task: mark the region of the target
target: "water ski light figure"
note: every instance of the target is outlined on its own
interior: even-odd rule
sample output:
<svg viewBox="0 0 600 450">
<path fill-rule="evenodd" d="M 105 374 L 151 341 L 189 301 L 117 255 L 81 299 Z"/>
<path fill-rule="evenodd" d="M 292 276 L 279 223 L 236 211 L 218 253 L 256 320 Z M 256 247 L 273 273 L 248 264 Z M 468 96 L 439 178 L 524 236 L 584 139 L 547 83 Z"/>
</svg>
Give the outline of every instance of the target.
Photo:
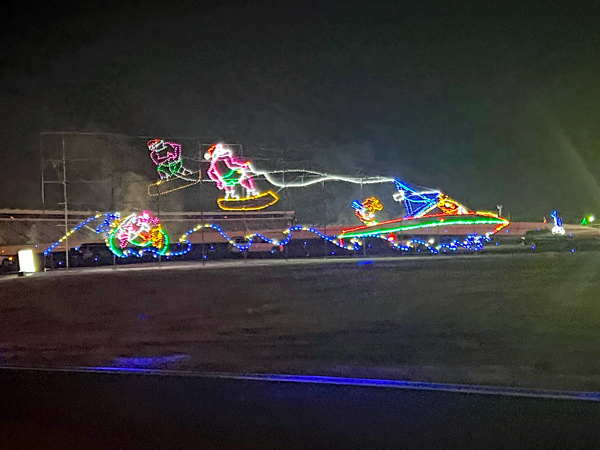
<svg viewBox="0 0 600 450">
<path fill-rule="evenodd" d="M 141 256 L 145 251 L 149 251 L 157 255 L 163 255 L 167 253 L 169 244 L 169 238 L 163 229 L 159 219 L 151 215 L 147 211 L 143 211 L 140 215 L 134 213 L 121 220 L 117 214 L 110 215 L 105 222 L 108 226 L 106 241 L 108 247 L 114 254 L 120 257 L 126 257 L 132 255 Z M 126 249 L 131 246 L 139 248 L 140 250 Z"/>
<path fill-rule="evenodd" d="M 270 190 L 260 194 L 255 185 L 253 178 L 253 172 L 250 165 L 250 161 L 236 158 L 231 149 L 221 144 L 215 144 L 208 148 L 204 156 L 210 163 L 207 174 L 226 195 L 222 198 L 218 199 L 217 204 L 224 210 L 240 211 L 259 210 L 272 205 L 277 202 L 279 198 L 276 193 Z M 242 186 L 243 196 L 240 197 L 238 186 Z"/>
<path fill-rule="evenodd" d="M 164 194 L 196 184 L 200 181 L 200 171 L 194 172 L 184 167 L 181 146 L 181 144 L 165 141 L 161 139 L 154 139 L 147 142 L 147 146 L 150 153 L 150 157 L 156 165 L 160 180 L 148 186 L 148 195 L 153 196 Z"/>
</svg>

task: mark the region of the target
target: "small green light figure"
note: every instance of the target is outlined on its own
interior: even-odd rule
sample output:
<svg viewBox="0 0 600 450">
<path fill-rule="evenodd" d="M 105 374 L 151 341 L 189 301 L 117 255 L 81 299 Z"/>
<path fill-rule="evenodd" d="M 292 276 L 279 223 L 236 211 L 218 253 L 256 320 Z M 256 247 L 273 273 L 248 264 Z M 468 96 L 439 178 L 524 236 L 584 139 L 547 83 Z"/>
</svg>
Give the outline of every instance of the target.
<svg viewBox="0 0 600 450">
<path fill-rule="evenodd" d="M 585 226 L 589 226 L 595 219 L 596 218 L 592 215 L 591 215 L 587 217 L 584 217 L 582 221 L 581 220 L 581 225 Z"/>
</svg>

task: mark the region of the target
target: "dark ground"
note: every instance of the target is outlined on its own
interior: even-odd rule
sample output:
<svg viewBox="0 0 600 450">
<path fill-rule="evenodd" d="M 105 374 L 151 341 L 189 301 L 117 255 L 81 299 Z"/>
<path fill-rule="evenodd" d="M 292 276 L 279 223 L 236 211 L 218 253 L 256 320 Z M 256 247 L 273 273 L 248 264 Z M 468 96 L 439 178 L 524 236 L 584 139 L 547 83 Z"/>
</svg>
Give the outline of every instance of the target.
<svg viewBox="0 0 600 450">
<path fill-rule="evenodd" d="M 0 411 L 0 447 L 4 449 L 162 449 L 338 449 L 531 449 L 597 449 L 600 438 L 597 422 L 600 411 L 600 403 L 376 388 L 230 380 L 195 377 L 58 372 L 15 371 L 0 369 L 0 394 L 3 402 Z"/>
<path fill-rule="evenodd" d="M 105 269 L 7 279 L 0 281 L 0 357 L 4 365 L 154 367 L 215 372 L 258 372 L 315 374 L 577 390 L 600 390 L 600 255 L 593 252 L 561 254 L 498 255 L 372 260 L 342 260 L 206 265 L 164 265 L 159 269 Z"/>
</svg>

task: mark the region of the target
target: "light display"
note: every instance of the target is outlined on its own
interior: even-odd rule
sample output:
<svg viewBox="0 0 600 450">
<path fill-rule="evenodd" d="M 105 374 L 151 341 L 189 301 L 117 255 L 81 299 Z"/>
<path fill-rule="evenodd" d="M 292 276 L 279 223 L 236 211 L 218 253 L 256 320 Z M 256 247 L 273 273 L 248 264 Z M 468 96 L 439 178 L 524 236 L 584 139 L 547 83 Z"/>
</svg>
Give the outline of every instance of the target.
<svg viewBox="0 0 600 450">
<path fill-rule="evenodd" d="M 379 200 L 375 197 L 369 197 L 362 203 L 354 201 L 351 206 L 354 210 L 359 219 L 366 225 L 373 225 L 377 223 L 375 219 L 375 212 L 383 210 L 383 206 Z"/>
<path fill-rule="evenodd" d="M 551 214 L 551 216 L 554 220 L 554 225 L 551 231 L 553 233 L 551 234 L 560 235 L 565 235 L 565 231 L 562 225 L 563 225 L 562 220 L 558 215 L 558 214 L 557 210 L 554 210 Z"/>
<path fill-rule="evenodd" d="M 293 226 L 282 231 L 283 239 L 269 238 L 259 233 L 246 234 L 244 243 L 236 242 L 235 238 L 228 236 L 220 226 L 215 224 L 202 224 L 194 227 L 180 237 L 177 250 L 169 251 L 169 237 L 164 231 L 158 219 L 152 216 L 146 211 L 139 215 L 132 214 L 121 220 L 119 213 L 106 213 L 104 221 L 95 231 L 106 236 L 105 241 L 109 249 L 117 256 L 123 258 L 131 256 L 141 257 L 146 252 L 152 252 L 155 256 L 164 255 L 168 258 L 187 254 L 193 246 L 187 237 L 192 234 L 202 229 L 211 229 L 219 233 L 226 242 L 241 251 L 247 250 L 255 243 L 261 241 L 281 247 L 288 245 L 291 241 L 294 232 L 310 232 L 325 241 L 349 251 L 359 251 L 364 244 L 364 240 L 347 235 L 328 236 L 313 227 L 299 226 Z M 416 249 L 420 252 L 422 247 L 434 254 L 441 252 L 452 251 L 462 248 L 473 251 L 478 251 L 482 249 L 484 244 L 491 240 L 491 233 L 484 235 L 469 235 L 463 240 L 455 239 L 450 242 L 437 245 L 431 240 L 413 239 L 403 242 L 399 242 L 381 233 L 372 236 L 387 240 L 394 249 L 406 252 Z M 67 237 L 84 226 L 102 216 L 98 214 L 77 225 L 67 234 L 49 248 L 44 254 L 48 254 Z M 350 241 L 347 245 L 344 240 Z"/>
<path fill-rule="evenodd" d="M 190 176 L 192 172 L 184 167 L 183 164 L 181 145 L 173 142 L 168 142 L 158 139 L 152 139 L 147 144 L 151 158 L 156 165 L 161 179 L 168 179 L 174 177 L 178 177 L 185 178 Z"/>
<path fill-rule="evenodd" d="M 164 194 L 197 184 L 200 180 L 200 171 L 194 172 L 184 167 L 182 153 L 180 144 L 159 139 L 148 140 L 147 146 L 150 153 L 150 157 L 156 165 L 160 180 L 148 186 L 148 195 L 155 196 Z"/>
<path fill-rule="evenodd" d="M 225 195 L 216 201 L 220 208 L 227 211 L 255 211 L 271 206 L 279 200 L 279 196 L 271 190 L 260 193 L 253 178 L 258 174 L 274 185 L 284 187 L 301 187 L 325 181 L 341 181 L 359 184 L 369 184 L 393 182 L 396 188 L 393 199 L 402 203 L 406 212 L 403 217 L 381 222 L 376 221 L 376 213 L 384 209 L 382 202 L 376 197 L 369 197 L 364 202 L 354 201 L 351 206 L 363 225 L 343 230 L 338 236 L 326 236 L 314 228 L 297 226 L 282 231 L 285 236 L 284 240 L 270 239 L 258 233 L 248 235 L 243 243 L 231 239 L 217 224 L 202 224 L 190 230 L 180 238 L 175 251 L 169 251 L 169 239 L 158 219 L 146 211 L 140 214 L 132 214 L 123 219 L 116 213 L 106 213 L 104 224 L 95 231 L 105 234 L 106 244 L 114 254 L 120 257 L 142 256 L 145 251 L 155 255 L 178 256 L 188 252 L 193 248 L 187 236 L 201 228 L 210 228 L 220 233 L 224 239 L 240 251 L 248 250 L 256 240 L 283 247 L 288 244 L 294 231 L 308 231 L 327 241 L 347 250 L 359 250 L 363 238 L 372 237 L 386 239 L 393 248 L 408 251 L 416 247 L 419 252 L 423 246 L 433 253 L 453 251 L 459 248 L 480 250 L 492 235 L 508 225 L 509 221 L 492 212 L 471 211 L 438 190 L 418 191 L 400 180 L 382 177 L 361 178 L 332 175 L 310 171 L 281 171 L 269 172 L 256 170 L 250 161 L 237 158 L 229 147 L 217 143 L 208 148 L 204 157 L 210 162 L 207 175 Z M 156 185 L 174 180 L 184 180 L 187 185 L 172 185 L 168 189 L 156 190 L 155 196 L 199 182 L 199 176 L 184 167 L 181 152 L 181 145 L 157 139 L 148 142 L 148 147 L 161 179 Z M 430 234 L 429 229 L 440 229 L 443 225 L 445 234 L 448 227 L 480 227 L 488 230 L 478 234 L 474 231 L 463 240 L 458 239 L 435 245 L 434 241 L 416 238 L 407 240 L 400 234 Z M 102 215 L 97 215 L 72 230 L 46 251 L 49 252 L 80 227 Z M 554 211 L 555 227 L 562 229 L 562 223 Z"/>
<path fill-rule="evenodd" d="M 468 209 L 441 192 L 436 190 L 430 191 L 417 192 L 406 184 L 398 180 L 393 180 L 398 192 L 393 196 L 394 200 L 403 202 L 407 213 L 404 219 L 421 217 L 427 214 L 437 208 L 444 214 L 455 215 L 461 215 L 471 213 Z"/>
<path fill-rule="evenodd" d="M 218 143 L 209 147 L 203 157 L 211 163 L 206 173 L 210 179 L 215 182 L 218 189 L 224 192 L 224 196 L 217 200 L 218 207 L 226 211 L 257 211 L 273 205 L 279 200 L 278 194 L 272 190 L 260 193 L 256 186 L 254 178 L 259 175 L 272 185 L 280 188 L 295 187 L 303 187 L 327 181 L 339 181 L 364 185 L 394 182 L 397 191 L 393 196 L 394 200 L 403 202 L 407 214 L 401 219 L 404 223 L 377 230 L 371 229 L 363 235 L 375 236 L 381 233 L 391 233 L 431 226 L 435 227 L 445 220 L 447 225 L 471 225 L 496 224 L 497 228 L 491 234 L 509 223 L 493 213 L 474 213 L 438 190 L 417 191 L 402 181 L 386 177 L 352 177 L 305 170 L 290 170 L 270 171 L 258 170 L 249 160 L 236 157 L 228 146 Z M 160 187 L 163 182 L 175 179 L 181 179 L 197 183 L 191 171 L 183 167 L 181 152 L 181 145 L 157 139 L 147 142 L 151 157 L 156 164 L 161 180 L 152 186 L 159 188 L 152 192 L 149 186 L 149 195 L 157 195 L 185 187 L 189 185 Z M 378 199 L 370 197 L 363 204 L 356 200 L 352 205 L 356 214 L 366 227 L 379 226 L 374 214 L 384 208 Z M 437 209 L 446 219 L 420 224 L 408 224 L 406 220 L 439 216 L 431 213 Z M 344 232 L 354 232 L 358 234 L 358 230 L 344 230 Z M 451 217 L 455 217 L 451 222 L 447 221 Z M 455 216 L 472 216 L 457 218 Z"/>
<path fill-rule="evenodd" d="M 583 226 L 587 226 L 592 224 L 591 223 L 595 220 L 595 217 L 592 215 L 586 217 L 585 216 L 581 222 L 582 227 Z"/>
<path fill-rule="evenodd" d="M 204 156 L 211 163 L 206 175 L 225 193 L 223 198 L 218 199 L 218 204 L 222 209 L 232 211 L 255 211 L 271 206 L 279 200 L 277 193 L 272 190 L 260 193 L 255 185 L 254 176 L 261 176 L 272 185 L 278 187 L 303 187 L 326 181 L 339 181 L 357 184 L 373 184 L 393 182 L 394 178 L 382 177 L 352 177 L 340 175 L 333 175 L 320 172 L 305 170 L 262 171 L 256 168 L 249 160 L 245 160 L 235 157 L 231 149 L 224 145 L 219 143 L 208 148 Z M 196 184 L 200 181 L 200 172 L 193 172 L 184 167 L 180 144 L 159 139 L 152 139 L 147 144 L 151 158 L 156 165 L 160 177 L 159 181 L 148 186 L 148 195 L 153 196 L 164 194 Z"/>
<path fill-rule="evenodd" d="M 426 215 L 419 218 L 424 220 L 418 222 L 413 220 L 397 219 L 376 223 L 377 227 L 368 226 L 364 226 L 343 230 L 341 237 L 356 237 L 375 236 L 429 228 L 434 228 L 443 226 L 462 225 L 496 225 L 492 234 L 494 234 L 509 223 L 506 219 L 488 216 L 473 213 L 464 215 L 464 217 L 456 216 L 451 216 L 449 220 L 445 214 Z"/>
<path fill-rule="evenodd" d="M 134 213 L 128 216 L 124 219 L 120 219 L 119 214 L 108 214 L 103 229 L 108 225 L 108 229 L 105 231 L 106 237 L 105 241 L 110 250 L 116 255 L 120 257 L 126 257 L 131 255 L 142 256 L 144 252 L 148 251 L 158 255 L 163 255 L 167 254 L 169 246 L 169 238 L 162 228 L 159 219 L 150 215 L 147 211 L 143 211 L 140 215 Z M 132 246 L 138 249 L 126 248 Z"/>
<path fill-rule="evenodd" d="M 242 186 L 246 189 L 247 197 L 258 195 L 251 175 L 250 162 L 240 160 L 234 157 L 232 150 L 220 144 L 215 144 L 208 149 L 205 155 L 205 159 L 209 160 L 211 163 L 207 173 L 210 178 L 216 182 L 218 188 L 225 191 L 225 198 L 238 198 L 235 192 L 235 188 L 238 184 Z"/>
<path fill-rule="evenodd" d="M 386 183 L 395 181 L 391 178 L 383 177 L 351 177 L 339 175 L 334 175 L 313 171 L 299 170 L 266 171 L 257 169 L 250 160 L 242 160 L 234 156 L 233 151 L 222 143 L 210 146 L 203 157 L 211 162 L 207 174 L 226 195 L 222 198 L 218 199 L 217 203 L 223 210 L 238 211 L 251 211 L 263 209 L 276 203 L 280 198 L 272 189 L 260 194 L 255 185 L 253 176 L 261 176 L 273 186 L 282 188 L 293 187 L 304 187 L 326 181 L 339 181 L 357 184 L 369 184 Z M 245 191 L 240 197 L 238 185 Z"/>
<path fill-rule="evenodd" d="M 256 187 L 252 176 L 253 171 L 249 160 L 242 161 L 234 156 L 232 150 L 222 144 L 216 144 L 209 147 L 204 156 L 211 163 L 206 174 L 216 183 L 217 187 L 225 193 L 225 197 L 218 199 L 217 203 L 222 209 L 234 211 L 259 210 L 272 205 L 277 202 L 279 198 L 276 193 L 270 190 L 263 193 L 259 193 Z M 244 195 L 240 198 L 237 186 L 243 187 Z"/>
<path fill-rule="evenodd" d="M 396 187 L 397 191 L 393 196 L 394 200 L 399 202 L 403 202 L 406 212 L 405 218 L 415 217 L 419 217 L 434 209 L 438 203 L 441 193 L 438 191 L 431 191 L 417 192 L 406 184 L 398 180 L 393 180 Z"/>
<path fill-rule="evenodd" d="M 339 237 L 340 239 L 353 238 L 376 237 L 384 239 L 391 243 L 393 248 L 408 251 L 415 246 L 419 247 L 423 246 L 433 253 L 441 251 L 454 251 L 460 247 L 475 250 L 480 250 L 486 242 L 490 241 L 492 235 L 508 225 L 509 221 L 492 212 L 474 212 L 469 210 L 439 191 L 430 191 L 418 192 L 399 180 L 394 180 L 397 191 L 393 196 L 394 200 L 403 202 L 407 214 L 403 217 L 382 222 L 374 221 L 374 214 L 368 215 L 365 207 L 358 202 L 354 202 L 352 206 L 364 225 L 343 230 Z M 443 226 L 445 228 L 455 226 L 479 226 L 492 228 L 482 234 L 469 234 L 464 241 L 456 240 L 434 246 L 434 241 L 424 241 L 420 239 L 409 239 L 405 244 L 397 242 L 396 235 L 408 233 L 415 234 L 427 234 L 430 228 L 439 228 Z M 440 213 L 431 213 L 437 209 Z"/>
</svg>

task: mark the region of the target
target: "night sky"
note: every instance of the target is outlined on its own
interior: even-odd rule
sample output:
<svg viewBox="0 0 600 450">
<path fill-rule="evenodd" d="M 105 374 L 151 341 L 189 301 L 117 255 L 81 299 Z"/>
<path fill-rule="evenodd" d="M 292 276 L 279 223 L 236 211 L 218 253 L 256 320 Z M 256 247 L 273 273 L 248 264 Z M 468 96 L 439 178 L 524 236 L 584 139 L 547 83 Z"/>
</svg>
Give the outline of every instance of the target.
<svg viewBox="0 0 600 450">
<path fill-rule="evenodd" d="M 249 0 L 176 3 L 97 3 L 91 6 L 23 8 L 4 17 L 0 58 L 1 150 L 4 166 L 0 191 L 0 207 L 40 207 L 39 132 L 64 130 L 99 131 L 152 136 L 197 136 L 300 152 L 304 150 L 331 170 L 397 176 L 419 185 L 438 188 L 472 208 L 492 210 L 501 202 L 514 219 L 539 220 L 557 207 L 565 218 L 580 218 L 585 213 L 600 213 L 600 9 L 597 2 L 541 6 L 535 2 L 302 2 Z M 147 164 L 147 149 L 141 148 L 140 164 Z"/>
</svg>

